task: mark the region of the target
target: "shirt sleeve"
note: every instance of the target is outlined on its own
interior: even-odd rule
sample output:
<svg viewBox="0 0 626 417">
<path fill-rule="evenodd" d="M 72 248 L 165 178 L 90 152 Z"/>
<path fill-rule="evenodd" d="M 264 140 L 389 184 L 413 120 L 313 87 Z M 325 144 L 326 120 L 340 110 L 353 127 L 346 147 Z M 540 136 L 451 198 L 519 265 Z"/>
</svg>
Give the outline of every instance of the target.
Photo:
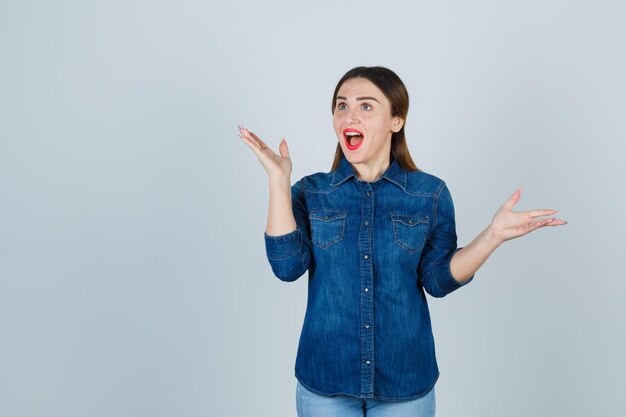
<svg viewBox="0 0 626 417">
<path fill-rule="evenodd" d="M 428 293 L 434 297 L 442 297 L 473 280 L 474 274 L 467 280 L 461 283 L 454 279 L 450 269 L 450 262 L 455 253 L 464 247 L 457 248 L 457 238 L 455 224 L 455 217 L 453 200 L 445 182 L 436 198 L 433 228 L 429 234 L 418 266 L 418 281 Z"/>
<path fill-rule="evenodd" d="M 266 254 L 274 275 L 283 281 L 295 281 L 309 269 L 312 251 L 308 218 L 308 213 L 305 208 L 302 189 L 302 179 L 294 184 L 291 188 L 292 209 L 297 224 L 296 229 L 291 232 L 281 235 L 269 235 L 264 231 L 264 235 Z"/>
</svg>

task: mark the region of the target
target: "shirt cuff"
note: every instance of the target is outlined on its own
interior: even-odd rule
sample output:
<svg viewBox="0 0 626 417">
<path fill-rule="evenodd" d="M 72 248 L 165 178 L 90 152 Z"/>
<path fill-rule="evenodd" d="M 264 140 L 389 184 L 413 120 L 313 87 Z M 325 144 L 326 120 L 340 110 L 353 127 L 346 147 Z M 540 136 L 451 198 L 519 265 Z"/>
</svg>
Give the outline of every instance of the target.
<svg viewBox="0 0 626 417">
<path fill-rule="evenodd" d="M 442 290 L 446 293 L 451 292 L 461 287 L 466 285 L 472 281 L 475 275 L 476 274 L 472 274 L 467 280 L 462 283 L 456 280 L 452 274 L 450 267 L 451 262 L 453 255 L 464 247 L 458 247 L 449 257 L 446 261 L 445 269 L 447 273 L 443 281 L 439 283 Z"/>
<path fill-rule="evenodd" d="M 277 260 L 287 259 L 299 253 L 302 243 L 302 236 L 301 231 L 298 226 L 294 231 L 281 235 L 272 236 L 264 232 L 264 237 L 267 255 L 268 259 Z"/>
</svg>

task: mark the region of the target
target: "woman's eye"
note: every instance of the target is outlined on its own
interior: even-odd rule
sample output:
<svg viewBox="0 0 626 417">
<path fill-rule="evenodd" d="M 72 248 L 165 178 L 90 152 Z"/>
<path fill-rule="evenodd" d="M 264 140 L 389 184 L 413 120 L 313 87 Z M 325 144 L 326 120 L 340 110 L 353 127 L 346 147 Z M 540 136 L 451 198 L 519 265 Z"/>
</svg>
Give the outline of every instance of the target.
<svg viewBox="0 0 626 417">
<path fill-rule="evenodd" d="M 361 105 L 361 108 L 368 111 L 373 109 L 371 106 L 371 105 L 365 103 Z M 337 109 L 342 110 L 343 110 L 346 108 L 346 104 L 344 103 L 340 103 L 337 105 Z"/>
</svg>

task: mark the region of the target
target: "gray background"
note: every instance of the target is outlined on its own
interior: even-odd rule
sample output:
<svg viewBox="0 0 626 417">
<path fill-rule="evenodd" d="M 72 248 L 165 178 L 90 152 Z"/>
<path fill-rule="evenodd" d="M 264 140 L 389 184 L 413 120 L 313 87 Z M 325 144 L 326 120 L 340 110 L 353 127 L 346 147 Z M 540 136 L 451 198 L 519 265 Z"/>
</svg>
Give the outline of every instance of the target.
<svg viewBox="0 0 626 417">
<path fill-rule="evenodd" d="M 622 416 L 626 381 L 623 253 L 624 213 L 625 51 L 624 3 L 601 1 L 320 2 L 112 1 L 0 1 L 0 416 L 295 416 L 295 355 L 306 304 L 307 274 L 291 284 L 275 279 L 266 259 L 263 238 L 269 201 L 267 176 L 255 156 L 237 136 L 237 123 L 247 125 L 276 150 L 280 137 L 287 138 L 294 165 L 292 183 L 305 175 L 330 169 L 336 143 L 329 103 L 336 83 L 347 70 L 358 65 L 384 65 L 396 71 L 408 86 L 412 102 L 406 127 L 412 155 L 419 167 L 447 181 L 455 203 L 459 245 L 467 245 L 491 220 L 497 209 L 520 185 L 525 189 L 515 211 L 554 207 L 569 225 L 543 229 L 503 244 L 482 267 L 471 284 L 441 300 L 429 298 L 441 373 L 437 386 L 437 416 Z"/>
</svg>

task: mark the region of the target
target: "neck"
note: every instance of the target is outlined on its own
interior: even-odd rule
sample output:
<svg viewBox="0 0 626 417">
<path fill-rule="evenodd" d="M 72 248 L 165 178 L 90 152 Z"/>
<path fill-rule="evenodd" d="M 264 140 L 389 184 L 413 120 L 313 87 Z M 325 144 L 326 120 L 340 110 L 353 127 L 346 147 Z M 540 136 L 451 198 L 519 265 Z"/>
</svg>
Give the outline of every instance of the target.
<svg viewBox="0 0 626 417">
<path fill-rule="evenodd" d="M 353 164 L 354 169 L 357 174 L 358 178 L 363 181 L 369 182 L 373 182 L 379 178 L 385 171 L 390 165 L 390 161 L 388 157 L 381 161 L 372 162 L 368 163 L 361 163 Z"/>
</svg>

